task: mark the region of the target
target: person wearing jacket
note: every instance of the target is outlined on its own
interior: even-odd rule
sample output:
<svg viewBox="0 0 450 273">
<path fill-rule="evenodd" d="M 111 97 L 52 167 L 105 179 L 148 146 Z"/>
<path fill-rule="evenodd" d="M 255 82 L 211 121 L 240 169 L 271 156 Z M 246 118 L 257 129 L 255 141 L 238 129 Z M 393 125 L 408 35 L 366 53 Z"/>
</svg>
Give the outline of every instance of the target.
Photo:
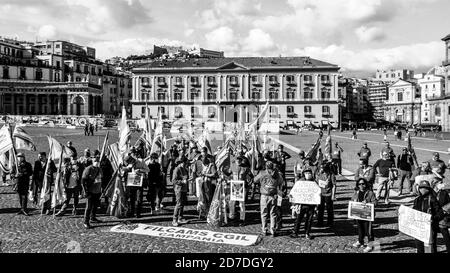
<svg viewBox="0 0 450 273">
<path fill-rule="evenodd" d="M 371 151 L 369 147 L 368 149 L 368 145 L 367 142 L 365 142 L 360 150 L 360 152 L 356 154 L 361 158 L 367 159 L 368 162 L 369 160 L 371 155 Z"/>
<path fill-rule="evenodd" d="M 406 147 L 405 146 L 402 150 L 402 154 L 399 155 L 397 159 L 397 166 L 400 171 L 399 178 L 399 196 L 403 195 L 402 194 L 404 181 L 406 180 L 409 183 L 412 172 L 412 166 L 414 166 L 414 162 L 413 158 Z"/>
<path fill-rule="evenodd" d="M 375 170 L 377 174 L 379 174 L 377 186 L 378 186 L 376 193 L 376 197 L 378 201 L 381 196 L 381 193 L 384 187 L 385 189 L 385 204 L 389 204 L 389 193 L 391 185 L 390 177 L 390 173 L 392 168 L 395 168 L 395 163 L 390 157 L 388 152 L 384 151 L 382 154 L 383 158 L 376 161 L 376 162 L 373 167 Z"/>
<path fill-rule="evenodd" d="M 414 183 L 417 181 L 415 181 L 417 176 L 425 175 L 429 175 L 432 174 L 430 163 L 425 161 L 426 162 L 422 162 L 419 168 L 415 169 L 412 173 L 410 180 L 410 191 L 411 195 L 418 195 L 418 184 Z"/>
<path fill-rule="evenodd" d="M 53 160 L 48 161 L 45 152 L 40 152 L 37 161 L 35 161 L 33 173 L 32 188 L 34 199 L 36 203 L 39 199 L 38 195 L 39 191 L 45 191 L 51 196 L 52 194 L 51 188 L 53 184 L 54 173 L 56 173 L 57 169 L 55 165 Z M 52 213 L 50 208 L 51 204 L 51 197 L 45 202 L 42 207 L 41 213 L 49 215 Z M 47 185 L 46 189 L 43 189 L 43 182 L 46 175 L 47 175 L 47 180 Z M 50 163 L 47 169 L 46 167 L 49 161 Z M 46 169 L 48 174 L 45 174 Z"/>
<path fill-rule="evenodd" d="M 373 231 L 373 223 L 369 221 L 357 220 L 358 234 L 358 241 L 352 245 L 353 247 L 358 248 L 365 245 L 364 241 L 366 236 L 368 237 L 368 243 L 363 251 L 366 253 L 371 252 L 373 249 L 374 234 Z M 357 202 L 367 203 L 376 205 L 376 200 L 374 192 L 369 188 L 369 182 L 364 178 L 359 178 L 357 181 L 357 188 L 352 198 L 352 201 Z"/>
<path fill-rule="evenodd" d="M 323 226 L 323 222 L 325 207 L 327 211 L 327 226 L 333 226 L 334 217 L 333 202 L 335 200 L 336 186 L 336 179 L 331 169 L 330 163 L 324 161 L 320 166 L 318 174 L 316 176 L 316 181 L 321 189 L 321 202 L 318 206 L 318 211 L 317 224 L 318 228 Z"/>
<path fill-rule="evenodd" d="M 236 163 L 233 164 L 232 167 L 233 174 L 235 174 L 237 179 L 244 181 L 245 191 L 245 199 L 247 199 L 247 194 L 250 182 L 253 176 L 250 170 L 250 166 L 247 165 L 247 161 L 245 161 L 243 156 L 238 156 L 236 159 Z M 230 216 L 230 220 L 234 221 L 236 216 L 235 212 L 236 208 L 236 203 L 239 203 L 240 213 L 240 221 L 239 226 L 245 226 L 245 201 L 239 201 L 230 200 L 229 204 Z"/>
<path fill-rule="evenodd" d="M 442 220 L 440 220 L 439 225 L 439 230 L 441 233 L 443 237 L 446 248 L 447 253 L 450 253 L 450 236 L 449 232 L 450 224 L 450 190 L 449 188 L 445 188 L 444 182 L 440 181 L 435 186 L 437 194 L 437 198 L 439 203 L 442 208 L 444 214 Z"/>
<path fill-rule="evenodd" d="M 375 181 L 375 174 L 374 170 L 372 166 L 368 164 L 368 160 L 365 158 L 361 158 L 359 162 L 359 168 L 356 170 L 354 180 L 355 178 L 356 186 L 355 188 L 357 191 L 358 187 L 358 182 L 360 178 L 364 178 L 368 183 L 367 185 L 368 189 L 373 190 L 373 185 Z"/>
<path fill-rule="evenodd" d="M 429 214 L 431 214 L 431 240 L 430 244 L 431 248 L 431 253 L 437 253 L 437 234 L 439 231 L 439 222 L 443 217 L 443 212 L 441 207 L 436 197 L 436 194 L 431 187 L 430 183 L 424 180 L 419 183 L 419 195 L 414 201 L 413 209 Z M 417 253 L 424 253 L 425 251 L 423 242 L 415 239 L 416 243 Z"/>
<path fill-rule="evenodd" d="M 187 186 L 188 176 L 188 171 L 186 167 L 187 162 L 187 158 L 183 157 L 179 157 L 175 162 L 176 167 L 173 172 L 173 177 L 172 182 L 174 186 L 174 190 L 176 201 L 176 205 L 174 209 L 173 220 L 172 225 L 177 227 L 181 224 L 185 224 L 188 222 L 183 219 L 183 213 L 184 205 L 186 204 L 187 200 L 188 184 Z"/>
<path fill-rule="evenodd" d="M 149 167 L 144 163 L 142 158 L 137 159 L 130 155 L 125 157 L 124 162 L 126 164 L 122 169 L 126 175 L 123 175 L 127 182 L 128 177 L 128 173 L 132 172 L 134 171 L 142 180 L 142 186 L 126 186 L 126 191 L 128 194 L 130 211 L 129 209 L 128 217 L 135 217 L 140 218 L 142 209 L 143 197 L 143 192 L 147 185 L 145 184 L 147 175 L 149 171 Z"/>
<path fill-rule="evenodd" d="M 102 172 L 100 166 L 100 158 L 96 157 L 91 165 L 84 169 L 82 176 L 82 186 L 84 190 L 85 196 L 87 200 L 84 218 L 84 227 L 87 229 L 91 228 L 90 222 L 95 222 L 97 223 L 102 222 L 96 218 L 96 211 L 100 204 L 101 191 L 102 177 Z"/>
<path fill-rule="evenodd" d="M 25 155 L 22 153 L 18 153 L 17 156 L 18 163 L 17 170 L 14 170 L 12 174 L 12 179 L 17 179 L 17 184 L 15 185 L 19 198 L 20 205 L 21 209 L 17 214 L 22 214 L 26 216 L 30 216 L 27 212 L 27 203 L 28 199 L 27 195 L 29 190 L 30 180 L 33 174 L 33 170 L 31 164 L 25 160 Z"/>
<path fill-rule="evenodd" d="M 60 210 L 55 216 L 63 216 L 66 210 L 70 203 L 71 198 L 73 197 L 74 201 L 72 213 L 73 217 L 77 212 L 76 208 L 79 202 L 79 194 L 81 187 L 81 178 L 82 176 L 80 163 L 76 162 L 76 158 L 73 154 L 70 159 L 66 157 L 63 167 L 62 175 L 63 183 L 65 187 L 66 199 L 63 205 Z"/>
<path fill-rule="evenodd" d="M 282 190 L 283 180 L 280 173 L 276 170 L 274 164 L 271 162 L 267 162 L 265 172 L 261 172 L 256 178 L 255 176 L 255 182 L 260 184 L 260 192 L 261 196 L 260 201 L 260 208 L 262 228 L 262 232 L 266 237 L 270 233 L 273 237 L 277 237 L 276 226 L 276 222 L 277 218 L 276 211 L 277 202 L 278 198 L 282 198 Z M 270 226 L 268 231 L 267 229 L 267 221 L 270 216 Z"/>
<path fill-rule="evenodd" d="M 300 204 L 293 204 L 293 208 L 296 212 L 296 218 L 293 233 L 289 236 L 292 238 L 299 238 L 298 232 L 299 233 L 300 226 L 303 219 L 305 216 L 305 238 L 309 240 L 313 239 L 310 234 L 316 205 Z M 313 174 L 313 170 L 308 168 L 304 170 L 302 176 L 305 181 L 298 181 L 295 183 L 315 183 Z"/>
<path fill-rule="evenodd" d="M 343 148 L 339 146 L 338 142 L 336 142 L 335 145 L 335 149 L 333 149 L 332 156 L 332 161 L 335 167 L 335 174 L 338 175 L 336 174 L 342 175 L 342 152 L 344 152 Z"/>
<path fill-rule="evenodd" d="M 162 172 L 161 164 L 157 161 L 158 159 L 158 153 L 152 153 L 150 157 L 150 162 L 148 165 L 149 171 L 148 175 L 149 181 L 149 187 L 147 197 L 147 199 L 150 203 L 152 211 L 159 211 L 164 196 L 163 193 L 164 186 L 163 181 L 164 176 Z"/>
</svg>

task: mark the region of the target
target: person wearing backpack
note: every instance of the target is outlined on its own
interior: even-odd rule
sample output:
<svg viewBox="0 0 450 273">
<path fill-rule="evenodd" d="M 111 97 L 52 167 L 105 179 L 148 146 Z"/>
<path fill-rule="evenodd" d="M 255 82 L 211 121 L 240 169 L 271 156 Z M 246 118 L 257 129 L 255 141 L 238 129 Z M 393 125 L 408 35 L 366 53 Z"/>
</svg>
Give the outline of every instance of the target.
<svg viewBox="0 0 450 273">
<path fill-rule="evenodd" d="M 449 188 L 445 188 L 445 183 L 441 181 L 437 183 L 435 187 L 437 192 L 437 198 L 439 203 L 442 208 L 443 212 L 443 218 L 440 220 L 439 225 L 439 230 L 443 237 L 446 248 L 447 253 L 450 253 L 450 236 L 449 232 L 450 224 L 450 190 Z"/>
</svg>

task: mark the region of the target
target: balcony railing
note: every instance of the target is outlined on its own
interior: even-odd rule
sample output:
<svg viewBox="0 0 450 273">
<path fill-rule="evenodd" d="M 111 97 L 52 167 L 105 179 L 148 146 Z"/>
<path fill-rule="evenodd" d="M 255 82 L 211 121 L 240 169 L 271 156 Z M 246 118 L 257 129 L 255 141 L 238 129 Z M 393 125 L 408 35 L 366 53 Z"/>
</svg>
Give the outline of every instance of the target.
<svg viewBox="0 0 450 273">
<path fill-rule="evenodd" d="M 321 81 L 322 85 L 327 85 L 328 86 L 332 85 L 331 81 L 329 80 L 323 80 Z"/>
<path fill-rule="evenodd" d="M 287 117 L 290 118 L 298 118 L 298 114 L 294 113 L 287 113 Z"/>
<path fill-rule="evenodd" d="M 333 115 L 332 115 L 328 113 L 326 113 L 322 114 L 322 117 L 325 118 L 333 118 Z"/>
<path fill-rule="evenodd" d="M 269 81 L 269 84 L 273 86 L 278 86 L 279 85 L 278 81 Z"/>
<path fill-rule="evenodd" d="M 164 81 L 158 81 L 157 85 L 158 83 L 158 86 L 166 86 L 167 83 Z"/>
<path fill-rule="evenodd" d="M 256 81 L 252 81 L 252 85 L 255 86 L 262 86 L 262 82 L 258 80 Z"/>
<path fill-rule="evenodd" d="M 200 82 L 198 81 L 191 81 L 191 86 L 201 86 Z"/>
<path fill-rule="evenodd" d="M 305 114 L 305 118 L 315 118 L 315 115 L 313 114 Z"/>
<path fill-rule="evenodd" d="M 287 85 L 291 86 L 295 86 L 298 84 L 294 81 L 296 80 L 288 80 L 286 83 Z"/>
<path fill-rule="evenodd" d="M 181 81 L 176 81 L 174 85 L 177 86 L 182 87 L 183 86 L 183 82 Z"/>
<path fill-rule="evenodd" d="M 208 81 L 208 86 L 215 86 L 218 84 L 214 81 Z"/>
<path fill-rule="evenodd" d="M 234 80 L 232 81 L 230 81 L 230 85 L 233 86 L 239 86 L 239 82 Z"/>
</svg>

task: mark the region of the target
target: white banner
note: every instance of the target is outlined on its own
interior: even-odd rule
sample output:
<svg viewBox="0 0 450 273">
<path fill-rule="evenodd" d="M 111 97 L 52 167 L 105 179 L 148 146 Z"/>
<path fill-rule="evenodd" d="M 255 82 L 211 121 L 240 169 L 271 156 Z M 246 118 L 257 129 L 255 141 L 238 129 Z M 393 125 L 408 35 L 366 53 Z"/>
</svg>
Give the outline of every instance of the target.
<svg viewBox="0 0 450 273">
<path fill-rule="evenodd" d="M 374 220 L 374 204 L 349 201 L 348 213 L 348 217 L 349 219 L 353 219 L 373 222 Z"/>
<path fill-rule="evenodd" d="M 321 203 L 321 190 L 319 186 L 313 181 L 297 181 L 294 185 L 289 194 L 292 203 L 299 204 L 304 204 L 317 205 Z"/>
<path fill-rule="evenodd" d="M 431 234 L 431 215 L 429 214 L 418 211 L 406 206 L 401 205 L 398 212 L 399 218 L 398 224 L 400 232 L 404 233 L 425 243 L 426 244 L 430 244 Z"/>
<path fill-rule="evenodd" d="M 130 225 L 118 225 L 111 228 L 110 232 L 127 233 L 145 235 L 159 237 L 197 241 L 214 243 L 247 246 L 253 245 L 257 242 L 259 235 L 253 235 L 230 233 L 215 232 L 207 230 L 198 230 L 178 227 L 149 225 L 143 224 L 132 224 Z"/>
<path fill-rule="evenodd" d="M 231 188 L 230 196 L 230 200 L 233 201 L 239 201 L 244 202 L 245 200 L 245 182 L 240 180 L 231 180 L 230 183 L 230 190 Z"/>
<path fill-rule="evenodd" d="M 3 126 L 0 130 L 0 154 L 2 154 L 12 149 L 13 147 L 12 139 L 10 133 L 11 135 L 9 128 L 5 126 Z"/>
<path fill-rule="evenodd" d="M 205 122 L 205 130 L 207 130 L 211 132 L 223 132 L 224 127 L 222 122 Z"/>
</svg>

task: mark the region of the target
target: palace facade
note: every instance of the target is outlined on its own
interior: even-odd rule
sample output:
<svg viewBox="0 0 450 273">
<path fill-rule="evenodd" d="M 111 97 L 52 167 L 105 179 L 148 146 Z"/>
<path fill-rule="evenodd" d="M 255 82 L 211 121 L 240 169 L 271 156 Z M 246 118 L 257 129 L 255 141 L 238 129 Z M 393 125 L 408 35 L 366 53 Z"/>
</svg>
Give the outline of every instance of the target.
<svg viewBox="0 0 450 273">
<path fill-rule="evenodd" d="M 141 65 L 133 69 L 132 118 L 142 118 L 147 104 L 150 109 L 150 114 L 155 119 L 159 112 L 164 119 L 175 120 L 184 119 L 202 121 L 231 122 L 251 122 L 260 112 L 266 101 L 270 101 L 269 122 L 291 120 L 300 125 L 312 124 L 319 126 L 331 123 L 333 127 L 338 127 L 338 88 L 339 66 L 306 57 L 243 57 L 236 58 L 191 59 L 181 60 L 158 61 Z"/>
</svg>

